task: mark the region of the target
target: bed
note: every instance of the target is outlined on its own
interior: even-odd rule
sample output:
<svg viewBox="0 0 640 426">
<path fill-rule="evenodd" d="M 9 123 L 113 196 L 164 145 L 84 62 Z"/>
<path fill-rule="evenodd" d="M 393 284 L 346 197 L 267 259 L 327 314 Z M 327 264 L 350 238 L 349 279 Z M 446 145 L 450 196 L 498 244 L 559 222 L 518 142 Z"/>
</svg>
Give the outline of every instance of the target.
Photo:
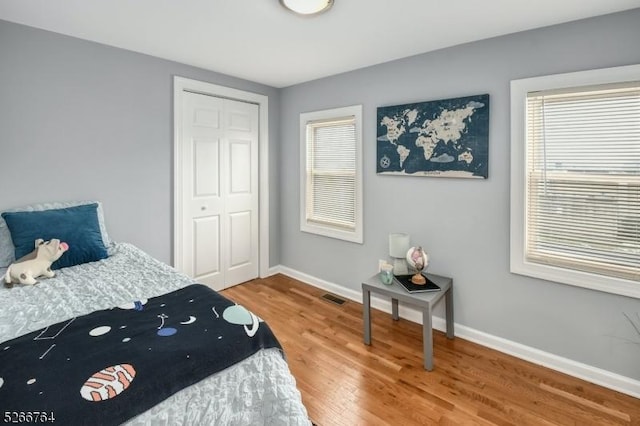
<svg viewBox="0 0 640 426">
<path fill-rule="evenodd" d="M 132 312 L 145 309 L 142 305 L 166 294 L 177 294 L 196 287 L 191 279 L 150 256 L 131 244 L 110 242 L 105 238 L 109 255 L 103 259 L 58 269 L 54 278 L 47 278 L 35 286 L 19 285 L 0 289 L 0 343 L 0 378 L 0 402 L 11 388 L 4 378 L 12 375 L 11 369 L 20 366 L 22 361 L 9 355 L 23 335 L 31 342 L 31 336 L 40 336 L 56 323 L 61 331 L 65 326 L 58 326 L 75 318 L 85 318 L 100 312 L 107 313 L 127 307 Z M 151 408 L 127 420 L 125 424 L 134 425 L 311 425 L 281 348 L 271 347 L 258 350 L 252 355 L 175 393 Z M 22 386 L 36 391 L 39 384 L 36 377 L 25 377 Z M 158 315 L 158 334 L 169 335 L 169 327 L 164 326 L 165 319 Z M 42 352 L 41 357 L 46 359 L 59 350 L 52 342 L 46 342 L 51 352 Z M 179 325 L 185 328 L 196 320 L 190 316 L 182 319 Z M 100 424 L 120 424 L 104 417 Z M 222 317 L 223 313 L 214 311 L 212 318 Z M 95 327 L 95 334 L 100 335 L 105 330 Z M 128 392 L 134 392 L 135 377 Z M 0 268 L 0 273 L 3 277 L 7 268 Z M 244 331 L 248 335 L 253 332 L 245 326 Z M 3 403 L 4 410 L 13 410 Z M 0 239 L 7 236 L 0 231 Z M 114 335 L 119 330 L 108 330 Z M 104 229 L 102 218 L 99 225 Z M 28 407 L 30 411 L 39 407 Z"/>
</svg>

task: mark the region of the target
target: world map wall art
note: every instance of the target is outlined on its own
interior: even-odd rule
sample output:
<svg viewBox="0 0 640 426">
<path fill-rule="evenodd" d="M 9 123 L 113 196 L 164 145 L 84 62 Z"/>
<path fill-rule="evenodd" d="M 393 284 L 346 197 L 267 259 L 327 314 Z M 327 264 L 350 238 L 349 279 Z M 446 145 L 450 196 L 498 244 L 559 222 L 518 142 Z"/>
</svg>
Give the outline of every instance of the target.
<svg viewBox="0 0 640 426">
<path fill-rule="evenodd" d="M 489 98 L 488 94 L 383 107 L 377 108 L 377 173 L 399 175 L 470 178 L 488 178 Z"/>
</svg>

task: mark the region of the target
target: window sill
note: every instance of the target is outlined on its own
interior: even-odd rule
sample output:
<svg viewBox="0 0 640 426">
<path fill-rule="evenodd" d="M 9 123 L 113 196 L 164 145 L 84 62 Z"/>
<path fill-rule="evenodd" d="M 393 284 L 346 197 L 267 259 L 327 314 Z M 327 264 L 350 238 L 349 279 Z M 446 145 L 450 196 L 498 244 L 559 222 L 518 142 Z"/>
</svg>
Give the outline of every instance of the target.
<svg viewBox="0 0 640 426">
<path fill-rule="evenodd" d="M 564 284 L 633 298 L 640 299 L 640 282 L 628 280 L 561 268 L 553 266 L 543 265 L 524 261 L 516 256 L 512 253 L 510 269 L 512 273 Z"/>
</svg>

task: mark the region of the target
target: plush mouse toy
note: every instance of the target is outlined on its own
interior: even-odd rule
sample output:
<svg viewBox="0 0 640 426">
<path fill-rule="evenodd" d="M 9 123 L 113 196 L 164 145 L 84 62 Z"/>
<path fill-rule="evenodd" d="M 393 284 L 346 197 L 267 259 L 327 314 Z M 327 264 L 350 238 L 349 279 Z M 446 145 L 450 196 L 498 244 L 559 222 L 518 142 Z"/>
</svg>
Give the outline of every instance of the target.
<svg viewBox="0 0 640 426">
<path fill-rule="evenodd" d="M 42 239 L 35 240 L 35 250 L 11 264 L 7 270 L 4 278 L 6 285 L 10 287 L 13 282 L 18 282 L 22 284 L 36 284 L 36 277 L 45 276 L 50 278 L 56 275 L 51 269 L 51 264 L 60 258 L 69 248 L 68 244 L 57 239 L 52 239 L 46 242 Z"/>
</svg>

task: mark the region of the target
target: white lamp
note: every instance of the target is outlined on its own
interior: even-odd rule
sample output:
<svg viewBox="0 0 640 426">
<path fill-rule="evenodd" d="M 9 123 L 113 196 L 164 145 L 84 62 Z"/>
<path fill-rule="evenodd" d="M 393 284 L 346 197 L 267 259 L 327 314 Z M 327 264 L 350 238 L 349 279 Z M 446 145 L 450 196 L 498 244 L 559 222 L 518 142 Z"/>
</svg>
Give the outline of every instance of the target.
<svg viewBox="0 0 640 426">
<path fill-rule="evenodd" d="M 331 8 L 333 4 L 334 0 L 280 0 L 280 3 L 286 8 L 291 11 L 301 15 L 312 15 L 320 13 L 325 11 Z"/>
<path fill-rule="evenodd" d="M 405 275 L 409 273 L 406 258 L 407 251 L 410 247 L 410 238 L 408 234 L 404 233 L 393 233 L 389 235 L 389 253 L 390 257 L 394 258 L 393 265 L 393 275 Z"/>
</svg>

